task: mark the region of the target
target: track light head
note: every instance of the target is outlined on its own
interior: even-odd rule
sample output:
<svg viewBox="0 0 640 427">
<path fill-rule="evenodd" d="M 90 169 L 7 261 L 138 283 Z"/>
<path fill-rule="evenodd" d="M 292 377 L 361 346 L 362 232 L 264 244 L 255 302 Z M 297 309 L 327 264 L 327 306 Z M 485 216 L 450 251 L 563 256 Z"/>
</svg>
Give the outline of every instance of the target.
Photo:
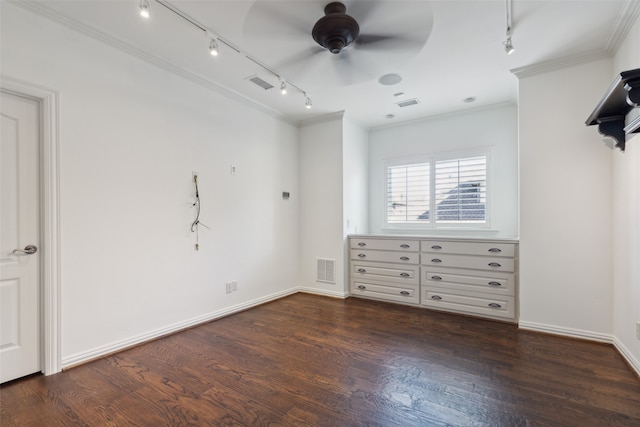
<svg viewBox="0 0 640 427">
<path fill-rule="evenodd" d="M 282 79 L 280 86 L 280 91 L 282 95 L 286 95 L 287 93 L 287 86 L 285 81 L 283 80 Z"/>
<path fill-rule="evenodd" d="M 511 55 L 515 50 L 515 49 L 512 43 L 511 37 L 508 37 L 506 41 L 503 43 L 505 47 L 505 52 L 508 54 L 506 55 Z"/>
<path fill-rule="evenodd" d="M 140 3 L 140 7 L 139 5 L 140 12 L 139 12 L 142 17 L 146 19 L 150 17 L 150 6 L 148 0 L 141 0 Z"/>
<path fill-rule="evenodd" d="M 218 44 L 217 43 L 215 39 L 216 38 L 212 38 L 209 45 L 210 53 L 213 56 L 218 56 L 219 52 Z"/>
<path fill-rule="evenodd" d="M 310 98 L 310 97 L 307 96 L 305 102 L 305 106 L 307 109 L 311 109 L 312 107 L 312 102 Z"/>
</svg>

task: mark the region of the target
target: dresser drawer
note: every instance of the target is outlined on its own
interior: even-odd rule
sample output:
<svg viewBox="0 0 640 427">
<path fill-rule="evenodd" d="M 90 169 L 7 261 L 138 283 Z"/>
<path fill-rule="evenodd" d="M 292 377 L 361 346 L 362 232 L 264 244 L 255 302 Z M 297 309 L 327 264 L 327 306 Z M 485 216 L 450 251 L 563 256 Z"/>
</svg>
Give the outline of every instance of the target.
<svg viewBox="0 0 640 427">
<path fill-rule="evenodd" d="M 419 284 L 419 265 L 408 265 L 404 266 L 389 264 L 370 262 L 351 261 L 351 277 L 356 280 L 374 280 L 415 285 Z"/>
<path fill-rule="evenodd" d="M 420 295 L 418 286 L 391 286 L 387 284 L 375 283 L 368 281 L 352 280 L 351 294 L 354 295 L 405 303 L 419 304 Z"/>
<path fill-rule="evenodd" d="M 421 304 L 422 305 L 432 308 L 450 311 L 455 311 L 463 313 L 474 314 L 490 317 L 513 320 L 515 319 L 515 304 L 513 296 L 491 295 L 470 292 L 463 295 L 452 293 L 446 289 L 426 287 L 423 286 Z"/>
<path fill-rule="evenodd" d="M 462 272 L 459 270 L 448 270 L 423 267 L 421 274 L 423 286 L 434 286 L 451 290 L 492 293 L 513 296 L 515 293 L 515 275 L 511 273 L 507 273 L 493 272 L 484 274 L 480 272 L 477 275 L 472 272 Z"/>
<path fill-rule="evenodd" d="M 429 253 L 422 256 L 422 265 L 450 268 L 458 268 L 482 270 L 495 271 L 514 272 L 515 262 L 513 258 L 486 257 L 444 254 L 435 254 Z"/>
<path fill-rule="evenodd" d="M 355 249 L 393 250 L 404 251 L 411 252 L 418 252 L 420 248 L 419 240 L 388 239 L 364 239 L 352 238 L 350 241 L 350 248 Z"/>
<path fill-rule="evenodd" d="M 454 254 L 477 255 L 508 257 L 513 257 L 515 254 L 515 245 L 510 243 L 498 243 L 476 242 L 455 242 L 431 240 L 421 242 L 421 251 L 428 253 L 445 253 Z"/>
<path fill-rule="evenodd" d="M 389 251 L 373 250 L 351 249 L 351 260 L 357 260 L 395 263 L 410 264 L 419 264 L 420 260 L 420 254 L 417 252 L 407 252 Z"/>
</svg>

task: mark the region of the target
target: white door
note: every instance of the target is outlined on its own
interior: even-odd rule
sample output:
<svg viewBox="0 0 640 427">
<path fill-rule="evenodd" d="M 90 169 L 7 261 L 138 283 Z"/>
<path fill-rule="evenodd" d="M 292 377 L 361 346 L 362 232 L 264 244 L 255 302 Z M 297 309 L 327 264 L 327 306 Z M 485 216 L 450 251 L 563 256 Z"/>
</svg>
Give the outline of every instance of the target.
<svg viewBox="0 0 640 427">
<path fill-rule="evenodd" d="M 0 235 L 0 383 L 41 371 L 40 330 L 40 242 L 39 172 L 40 110 L 38 101 L 3 92 L 0 95 Z"/>
</svg>

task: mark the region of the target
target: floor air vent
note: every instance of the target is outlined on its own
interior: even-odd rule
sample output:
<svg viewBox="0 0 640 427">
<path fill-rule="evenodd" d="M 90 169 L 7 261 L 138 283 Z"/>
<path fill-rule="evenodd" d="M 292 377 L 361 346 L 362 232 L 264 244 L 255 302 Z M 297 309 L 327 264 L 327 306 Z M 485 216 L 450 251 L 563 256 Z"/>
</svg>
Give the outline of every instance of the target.
<svg viewBox="0 0 640 427">
<path fill-rule="evenodd" d="M 331 283 L 335 283 L 335 260 L 318 258 L 317 261 L 317 281 Z"/>
<path fill-rule="evenodd" d="M 248 78 L 247 79 L 247 80 L 266 90 L 273 88 L 274 86 L 269 83 L 261 78 L 257 76 L 253 76 Z"/>
<path fill-rule="evenodd" d="M 411 99 L 395 103 L 401 108 L 419 104 L 419 100 L 416 98 L 412 98 L 414 99 Z"/>
</svg>

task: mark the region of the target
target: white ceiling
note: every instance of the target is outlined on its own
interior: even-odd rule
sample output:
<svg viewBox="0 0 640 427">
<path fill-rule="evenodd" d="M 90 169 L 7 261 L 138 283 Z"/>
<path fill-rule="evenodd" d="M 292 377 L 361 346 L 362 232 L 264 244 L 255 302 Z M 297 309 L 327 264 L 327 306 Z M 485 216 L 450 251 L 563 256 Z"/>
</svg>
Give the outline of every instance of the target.
<svg viewBox="0 0 640 427">
<path fill-rule="evenodd" d="M 313 101 L 313 109 L 304 109 L 305 96 L 294 89 L 284 96 L 279 93 L 278 78 L 226 45 L 220 44 L 220 56 L 214 57 L 208 54 L 209 39 L 204 33 L 154 0 L 150 0 L 151 19 L 145 20 L 138 14 L 139 0 L 105 1 L 93 0 L 49 1 L 25 3 L 30 8 L 195 81 L 209 89 L 218 90 L 249 101 L 291 122 L 299 122 L 342 111 L 368 128 L 477 107 L 516 101 L 517 79 L 510 70 L 542 64 L 565 63 L 573 58 L 610 54 L 625 27 L 626 15 L 636 11 L 635 0 L 513 0 L 512 17 L 513 43 L 517 50 L 510 56 L 505 53 L 506 10 L 505 0 L 443 1 L 345 1 L 347 12 L 359 22 L 361 34 L 399 35 L 411 41 L 405 44 L 365 49 L 350 47 L 337 56 L 319 49 L 310 34 L 315 22 L 324 15 L 323 9 L 328 1 L 305 0 L 275 1 L 163 0 L 305 91 Z M 377 79 L 386 72 L 402 75 L 402 82 L 393 86 L 382 86 Z M 256 74 L 276 87 L 266 91 L 246 80 Z M 418 98 L 420 104 L 400 109 L 395 102 Z M 476 103 L 463 103 L 466 97 L 477 97 Z"/>
</svg>

